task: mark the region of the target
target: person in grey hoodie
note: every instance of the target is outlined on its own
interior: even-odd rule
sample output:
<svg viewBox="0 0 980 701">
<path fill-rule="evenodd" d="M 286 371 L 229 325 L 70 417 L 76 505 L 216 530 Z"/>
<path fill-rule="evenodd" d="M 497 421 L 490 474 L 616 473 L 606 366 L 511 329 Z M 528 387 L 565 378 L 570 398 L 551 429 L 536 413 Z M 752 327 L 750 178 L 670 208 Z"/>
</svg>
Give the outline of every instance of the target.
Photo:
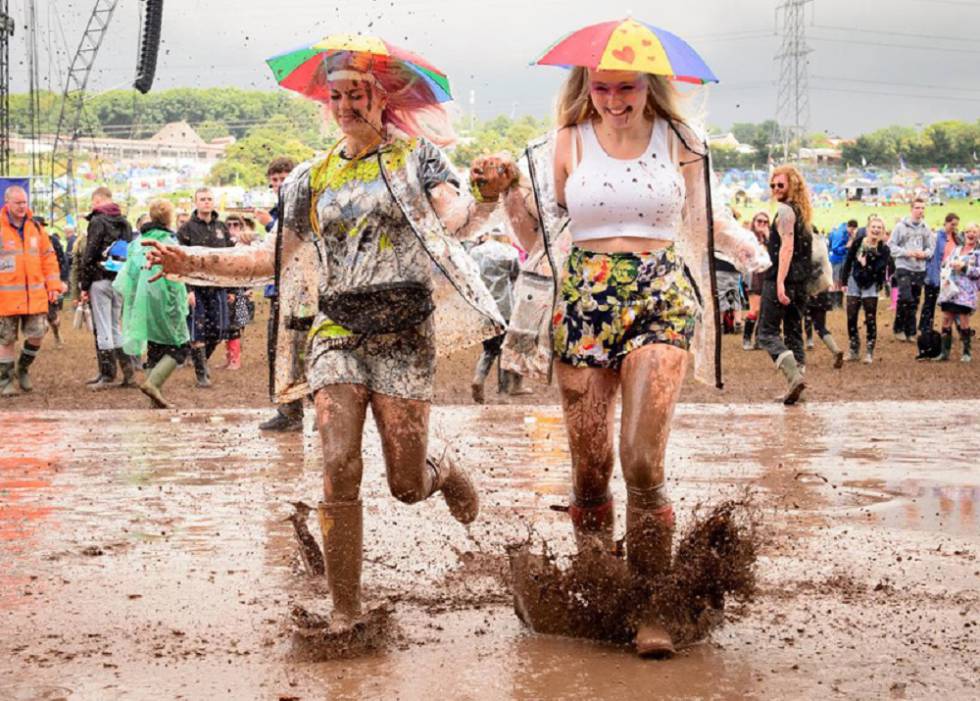
<svg viewBox="0 0 980 701">
<path fill-rule="evenodd" d="M 892 233 L 889 246 L 896 268 L 895 277 L 899 292 L 898 303 L 893 331 L 897 340 L 904 341 L 913 341 L 916 336 L 916 316 L 925 281 L 926 267 L 927 262 L 932 256 L 935 244 L 934 234 L 924 222 L 925 200 L 917 198 L 912 202 L 910 215 L 897 224 Z"/>
</svg>

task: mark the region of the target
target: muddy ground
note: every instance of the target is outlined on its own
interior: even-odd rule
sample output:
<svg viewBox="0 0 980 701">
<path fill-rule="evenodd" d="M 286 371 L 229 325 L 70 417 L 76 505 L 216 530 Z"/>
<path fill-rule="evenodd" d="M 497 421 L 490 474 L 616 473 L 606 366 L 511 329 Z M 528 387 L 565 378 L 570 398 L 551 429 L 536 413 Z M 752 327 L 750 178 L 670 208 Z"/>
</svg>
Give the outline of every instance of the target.
<svg viewBox="0 0 980 701">
<path fill-rule="evenodd" d="M 805 396 L 810 401 L 863 401 L 875 399 L 913 400 L 930 399 L 980 399 L 980 360 L 968 366 L 959 362 L 959 340 L 954 350 L 953 362 L 943 364 L 914 362 L 915 345 L 893 341 L 890 325 L 893 313 L 884 309 L 879 312 L 879 345 L 874 366 L 849 362 L 842 371 L 832 370 L 830 353 L 819 344 L 808 361 L 809 388 Z M 45 339 L 44 348 L 32 371 L 38 390 L 31 395 L 15 397 L 0 404 L 0 409 L 39 409 L 146 408 L 149 401 L 136 390 L 106 391 L 93 396 L 82 384 L 96 373 L 92 335 L 66 327 L 64 348 L 56 349 L 50 333 Z M 219 348 L 212 359 L 214 387 L 208 390 L 195 389 L 192 368 L 179 369 L 166 386 L 166 396 L 181 408 L 258 408 L 268 406 L 265 325 L 266 304 L 259 301 L 259 319 L 245 330 L 242 371 L 219 370 L 224 361 L 223 349 Z M 765 401 L 778 396 L 784 383 L 764 351 L 743 352 L 740 337 L 725 335 L 723 357 L 726 387 L 723 392 L 688 379 L 681 395 L 681 402 L 741 403 Z M 436 385 L 436 404 L 472 404 L 469 382 L 481 348 L 475 345 L 439 362 Z M 558 402 L 555 386 L 537 386 L 531 395 L 513 398 L 496 394 L 494 382 L 487 382 L 487 403 L 535 405 Z M 839 310 L 830 313 L 829 326 L 842 348 L 847 347 L 844 313 Z"/>
<path fill-rule="evenodd" d="M 393 606 L 397 631 L 386 652 L 353 660 L 313 663 L 296 660 L 289 638 L 289 611 L 295 603 L 326 610 L 324 597 L 303 573 L 291 536 L 289 500 L 317 500 L 321 470 L 310 420 L 305 434 L 261 435 L 254 426 L 266 410 L 90 411 L 12 410 L 0 417 L 0 699 L 594 699 L 976 699 L 980 693 L 980 477 L 975 456 L 978 401 L 811 403 L 791 409 L 766 404 L 687 404 L 679 407 L 666 463 L 682 531 L 697 505 L 751 492 L 762 520 L 757 599 L 727 610 L 725 626 L 669 662 L 642 661 L 622 646 L 531 634 L 516 619 L 507 589 L 505 546 L 534 534 L 563 554 L 573 549 L 566 516 L 548 508 L 566 501 L 569 462 L 557 407 L 439 407 L 432 412 L 434 429 L 460 447 L 484 497 L 481 517 L 467 530 L 453 521 L 438 498 L 408 508 L 387 495 L 375 429 L 369 420 L 365 444 L 365 596 Z M 624 488 L 618 473 L 612 486 L 621 514 Z"/>
</svg>

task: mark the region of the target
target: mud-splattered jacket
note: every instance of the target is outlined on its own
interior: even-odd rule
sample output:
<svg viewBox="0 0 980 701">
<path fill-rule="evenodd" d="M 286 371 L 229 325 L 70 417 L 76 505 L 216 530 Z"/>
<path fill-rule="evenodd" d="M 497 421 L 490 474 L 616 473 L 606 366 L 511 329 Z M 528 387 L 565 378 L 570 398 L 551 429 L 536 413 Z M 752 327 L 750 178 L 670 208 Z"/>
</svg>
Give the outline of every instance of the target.
<svg viewBox="0 0 980 701">
<path fill-rule="evenodd" d="M 722 387 L 721 366 L 720 323 L 714 267 L 714 250 L 723 254 L 744 272 L 760 272 L 771 266 L 769 256 L 753 235 L 734 220 L 728 207 L 714 197 L 710 157 L 706 140 L 692 128 L 682 123 L 671 122 L 668 140 L 671 156 L 685 180 L 686 192 L 681 225 L 675 245 L 696 284 L 703 317 L 696 328 L 693 344 L 696 379 Z M 557 299 L 558 287 L 564 259 L 570 249 L 570 236 L 567 213 L 555 201 L 553 172 L 555 133 L 531 143 L 524 156 L 538 210 L 542 235 L 538 244 L 532 249 L 515 286 L 515 304 L 503 349 L 502 363 L 505 368 L 541 379 L 550 378 L 552 355 L 551 321 Z"/>
<path fill-rule="evenodd" d="M 230 286 L 261 285 L 274 281 L 279 293 L 278 304 L 273 307 L 275 336 L 270 387 L 275 402 L 286 403 L 308 394 L 303 357 L 307 346 L 306 331 L 317 309 L 320 295 L 340 291 L 320 288 L 321 280 L 329 278 L 321 268 L 328 263 L 318 256 L 316 238 L 319 234 L 311 221 L 314 189 L 311 185 L 311 175 L 327 156 L 321 156 L 296 167 L 281 187 L 281 227 L 276 235 L 266 237 L 261 246 L 243 247 L 223 251 L 218 255 L 234 257 L 242 262 L 241 271 L 232 276 L 219 276 L 205 273 L 174 278 L 196 285 Z M 420 148 L 424 141 L 401 136 L 387 141 L 372 158 L 377 158 L 386 184 L 412 231 L 433 262 L 432 293 L 436 308 L 434 313 L 437 354 L 442 355 L 501 334 L 505 324 L 490 293 L 480 278 L 478 268 L 459 242 L 449 234 L 436 214 L 419 179 L 424 154 L 431 150 Z M 189 248 L 191 256 L 217 255 L 213 250 Z"/>
</svg>

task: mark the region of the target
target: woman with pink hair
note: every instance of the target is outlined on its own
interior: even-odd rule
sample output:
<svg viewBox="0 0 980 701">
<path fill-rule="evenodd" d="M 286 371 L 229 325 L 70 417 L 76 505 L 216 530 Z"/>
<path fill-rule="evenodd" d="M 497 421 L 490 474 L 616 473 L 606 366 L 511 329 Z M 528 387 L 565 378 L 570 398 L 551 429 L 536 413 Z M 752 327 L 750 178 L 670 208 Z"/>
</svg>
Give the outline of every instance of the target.
<svg viewBox="0 0 980 701">
<path fill-rule="evenodd" d="M 154 244 L 147 257 L 171 275 L 223 287 L 256 284 L 274 277 L 280 291 L 273 385 L 275 401 L 287 402 L 312 394 L 323 451 L 324 481 L 319 513 L 328 581 L 333 604 L 330 630 L 345 631 L 363 618 L 360 589 L 362 554 L 362 435 L 368 407 L 378 425 L 390 493 L 404 503 L 417 503 L 440 491 L 453 517 L 465 525 L 477 518 L 478 496 L 473 483 L 446 446 L 430 446 L 428 426 L 436 356 L 502 334 L 504 323 L 474 264 L 457 240 L 477 232 L 494 206 L 492 200 L 516 178 L 514 167 L 492 167 L 478 160 L 470 176 L 476 199 L 463 187 L 440 148 L 454 139 L 449 118 L 425 81 L 396 61 L 366 53 L 347 52 L 328 55 L 303 93 L 325 95 L 324 107 L 343 135 L 329 152 L 296 167 L 281 188 L 280 229 L 267 245 L 216 251 Z"/>
</svg>

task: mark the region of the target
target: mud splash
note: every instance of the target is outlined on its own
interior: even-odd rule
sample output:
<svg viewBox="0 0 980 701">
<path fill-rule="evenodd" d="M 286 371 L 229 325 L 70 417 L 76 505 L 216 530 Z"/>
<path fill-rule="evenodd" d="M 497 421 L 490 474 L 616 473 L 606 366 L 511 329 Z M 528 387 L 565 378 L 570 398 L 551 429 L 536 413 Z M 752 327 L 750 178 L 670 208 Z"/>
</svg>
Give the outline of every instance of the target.
<svg viewBox="0 0 980 701">
<path fill-rule="evenodd" d="M 342 659 L 350 659 L 385 650 L 392 642 L 397 632 L 393 617 L 393 607 L 385 602 L 371 608 L 349 626 L 342 628 L 331 627 L 329 618 L 295 604 L 291 612 L 292 630 L 292 655 L 299 662 L 320 662 Z"/>
<path fill-rule="evenodd" d="M 696 510 L 694 520 L 680 540 L 670 572 L 653 580 L 637 578 L 631 574 L 624 560 L 612 554 L 597 552 L 573 556 L 568 568 L 561 568 L 557 558 L 544 546 L 543 554 L 534 554 L 530 542 L 514 547 L 509 550 L 515 613 L 534 632 L 592 639 L 623 644 L 632 641 L 639 624 L 652 618 L 662 623 L 671 634 L 676 647 L 686 647 L 702 640 L 723 621 L 726 597 L 748 602 L 754 592 L 757 537 L 749 501 L 727 500 L 715 506 Z"/>
</svg>

